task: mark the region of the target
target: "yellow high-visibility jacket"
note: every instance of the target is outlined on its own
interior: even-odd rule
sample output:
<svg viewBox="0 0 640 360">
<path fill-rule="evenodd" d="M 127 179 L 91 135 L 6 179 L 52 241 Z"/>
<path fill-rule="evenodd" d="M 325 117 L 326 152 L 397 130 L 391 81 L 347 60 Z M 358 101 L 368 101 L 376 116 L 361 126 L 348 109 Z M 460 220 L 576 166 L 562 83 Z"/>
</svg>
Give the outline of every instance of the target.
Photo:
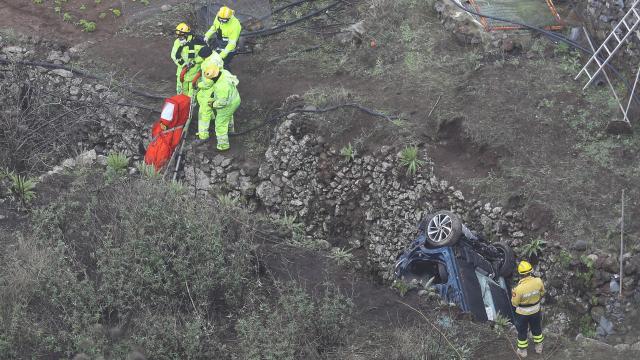
<svg viewBox="0 0 640 360">
<path fill-rule="evenodd" d="M 518 285 L 512 290 L 512 297 L 511 301 L 513 306 L 516 307 L 516 313 L 523 315 L 531 315 L 540 311 L 540 302 L 545 292 L 544 286 L 542 281 L 540 278 L 532 276 L 527 276 L 519 281 Z"/>
</svg>

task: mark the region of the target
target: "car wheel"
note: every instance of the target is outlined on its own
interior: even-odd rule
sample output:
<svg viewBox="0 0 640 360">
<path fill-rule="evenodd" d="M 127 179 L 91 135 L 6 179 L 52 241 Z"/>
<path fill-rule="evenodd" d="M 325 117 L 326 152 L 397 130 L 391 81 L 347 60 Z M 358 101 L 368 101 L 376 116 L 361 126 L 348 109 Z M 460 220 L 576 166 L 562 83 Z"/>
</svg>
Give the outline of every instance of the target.
<svg viewBox="0 0 640 360">
<path fill-rule="evenodd" d="M 453 246 L 459 239 L 462 233 L 462 225 L 458 216 L 448 211 L 438 211 L 432 216 L 427 225 L 426 234 L 426 242 L 433 247 Z"/>
<path fill-rule="evenodd" d="M 515 270 L 516 266 L 515 254 L 511 248 L 507 245 L 503 243 L 496 243 L 492 245 L 498 250 L 501 255 L 499 265 L 496 273 L 503 277 L 507 278 L 512 276 Z"/>
</svg>

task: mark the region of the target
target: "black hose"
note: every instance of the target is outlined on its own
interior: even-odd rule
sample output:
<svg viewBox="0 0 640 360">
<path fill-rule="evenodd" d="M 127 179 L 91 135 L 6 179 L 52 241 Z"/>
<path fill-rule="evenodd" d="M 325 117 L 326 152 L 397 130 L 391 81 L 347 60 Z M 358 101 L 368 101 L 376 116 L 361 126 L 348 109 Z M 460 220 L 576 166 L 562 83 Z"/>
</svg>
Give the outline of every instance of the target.
<svg viewBox="0 0 640 360">
<path fill-rule="evenodd" d="M 261 123 L 255 126 L 243 131 L 235 133 L 231 133 L 228 135 L 234 137 L 247 134 L 285 117 L 291 114 L 298 113 L 323 113 L 343 108 L 354 108 L 372 116 L 381 117 L 389 121 L 392 121 L 398 117 L 387 115 L 378 111 L 370 109 L 356 103 L 345 103 L 319 109 L 312 109 L 296 108 L 291 110 L 271 117 L 266 119 Z"/>
<path fill-rule="evenodd" d="M 450 0 L 455 6 L 466 12 L 480 17 L 508 23 L 520 26 L 540 33 L 550 38 L 566 43 L 574 48 L 582 51 L 590 56 L 594 56 L 594 51 L 584 47 L 577 43 L 559 34 L 531 25 L 511 20 L 480 13 L 466 8 L 454 0 Z M 606 65 L 625 85 L 629 90 L 630 84 L 612 64 L 608 63 Z M 640 105 L 640 100 L 635 94 L 632 98 L 636 104 Z"/>
<path fill-rule="evenodd" d="M 59 69 L 69 71 L 74 74 L 83 77 L 101 81 L 106 81 L 105 78 L 90 74 L 90 73 L 67 66 L 44 62 L 34 61 L 24 61 L 20 60 L 12 61 L 0 59 L 0 64 L 10 65 L 11 64 L 18 64 L 28 66 L 32 66 L 43 67 L 49 69 Z M 167 97 L 148 93 L 133 88 L 128 86 L 121 85 L 117 85 L 118 87 L 123 88 L 135 94 L 145 97 L 153 99 L 164 99 Z"/>
<path fill-rule="evenodd" d="M 293 25 L 312 17 L 319 15 L 319 14 L 336 6 L 342 2 L 342 0 L 339 0 L 324 7 L 313 11 L 301 17 L 268 29 L 259 30 L 251 32 L 241 33 L 241 37 L 251 37 L 272 35 L 276 33 L 282 32 L 285 28 Z"/>
</svg>

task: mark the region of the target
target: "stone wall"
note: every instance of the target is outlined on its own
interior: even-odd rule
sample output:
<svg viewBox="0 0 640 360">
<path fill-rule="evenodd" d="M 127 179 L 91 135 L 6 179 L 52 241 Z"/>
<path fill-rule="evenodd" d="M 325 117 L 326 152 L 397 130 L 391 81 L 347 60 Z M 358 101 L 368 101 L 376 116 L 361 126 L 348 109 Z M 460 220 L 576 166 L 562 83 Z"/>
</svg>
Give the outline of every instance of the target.
<svg viewBox="0 0 640 360">
<path fill-rule="evenodd" d="M 346 158 L 324 140 L 313 127 L 313 121 L 307 115 L 298 115 L 280 125 L 257 171 L 242 169 L 229 159 L 219 155 L 209 161 L 204 156 L 191 155 L 185 170 L 187 184 L 197 184 L 202 189 L 216 187 L 224 189 L 235 196 L 241 196 L 271 214 L 293 216 L 304 224 L 306 236 L 313 241 L 329 242 L 332 246 L 348 249 L 364 249 L 373 268 L 386 278 L 397 255 L 415 238 L 417 231 L 416 225 L 425 214 L 442 209 L 451 210 L 459 214 L 475 231 L 483 231 L 492 238 L 516 245 L 524 235 L 521 214 L 478 202 L 468 202 L 460 191 L 434 176 L 430 160 L 424 157 L 425 163 L 414 176 L 407 175 L 405 167 L 400 164 L 397 151 L 385 145 L 376 153 L 357 156 L 352 160 Z"/>
<path fill-rule="evenodd" d="M 631 7 L 636 0 L 588 0 L 586 6 L 583 8 L 584 16 L 591 21 L 591 26 L 595 36 L 600 40 L 604 40 L 625 14 Z M 631 35 L 632 40 L 624 45 L 625 52 L 629 55 L 634 56 L 640 55 L 640 32 Z M 583 6 L 584 1 L 573 1 L 578 6 Z M 626 62 L 633 67 L 637 66 L 637 62 Z"/>
</svg>

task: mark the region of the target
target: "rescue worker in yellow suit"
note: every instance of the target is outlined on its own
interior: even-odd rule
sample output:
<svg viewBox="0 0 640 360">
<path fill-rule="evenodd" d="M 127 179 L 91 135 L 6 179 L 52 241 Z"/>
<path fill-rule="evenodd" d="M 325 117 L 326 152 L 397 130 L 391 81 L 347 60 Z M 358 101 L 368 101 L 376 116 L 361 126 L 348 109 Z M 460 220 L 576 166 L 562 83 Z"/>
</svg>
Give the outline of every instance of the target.
<svg viewBox="0 0 640 360">
<path fill-rule="evenodd" d="M 174 42 L 171 54 L 171 58 L 177 66 L 176 77 L 177 75 L 176 93 L 192 96 L 192 83 L 196 83 L 200 70 L 200 63 L 205 59 L 199 53 L 206 45 L 203 38 L 192 33 L 190 27 L 185 23 L 180 23 L 176 28 L 175 33 L 177 37 Z"/>
<path fill-rule="evenodd" d="M 518 272 L 522 277 L 518 284 L 512 291 L 512 304 L 515 308 L 515 325 L 518 333 L 517 348 L 517 354 L 522 358 L 527 357 L 528 340 L 528 333 L 530 328 L 532 335 L 536 354 L 541 354 L 543 350 L 543 343 L 541 307 L 540 303 L 545 292 L 545 288 L 541 279 L 532 275 L 533 267 L 528 261 L 521 261 L 518 266 Z"/>
<path fill-rule="evenodd" d="M 237 78 L 228 71 L 223 69 L 221 64 L 215 58 L 211 57 L 203 61 L 202 72 L 203 75 L 198 84 L 198 88 L 197 99 L 199 107 L 198 129 L 197 136 L 200 142 L 205 141 L 209 138 L 209 129 L 211 119 L 215 117 L 215 131 L 218 151 L 225 151 L 230 148 L 229 139 L 229 130 L 233 131 L 234 125 L 234 114 L 241 102 L 240 96 L 236 88 L 239 82 Z"/>
<path fill-rule="evenodd" d="M 218 52 L 224 61 L 226 70 L 230 69 L 229 65 L 233 57 L 236 53 L 236 50 L 242 28 L 239 20 L 234 15 L 234 11 L 228 7 L 222 6 L 219 10 L 209 30 L 205 33 L 204 40 L 213 50 Z"/>
</svg>

